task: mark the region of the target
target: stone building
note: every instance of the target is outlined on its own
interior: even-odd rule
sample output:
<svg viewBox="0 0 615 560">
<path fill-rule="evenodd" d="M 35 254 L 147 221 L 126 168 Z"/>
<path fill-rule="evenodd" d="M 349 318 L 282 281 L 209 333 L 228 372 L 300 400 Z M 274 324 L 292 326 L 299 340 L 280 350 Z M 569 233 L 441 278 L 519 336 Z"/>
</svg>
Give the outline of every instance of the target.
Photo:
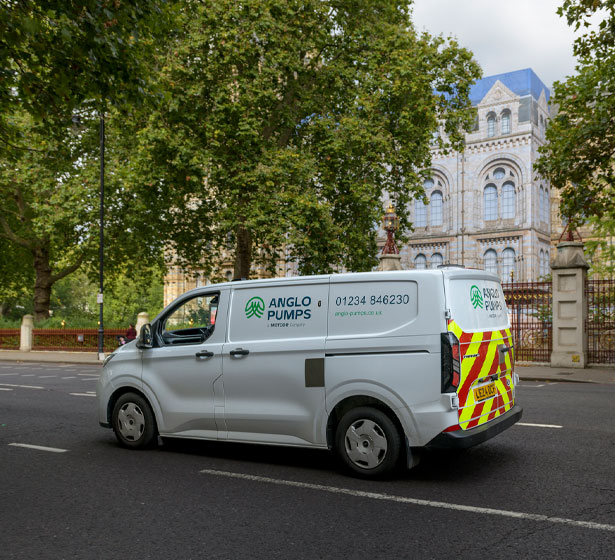
<svg viewBox="0 0 615 560">
<path fill-rule="evenodd" d="M 446 153 L 433 147 L 431 177 L 424 182 L 428 205 L 417 199 L 409 211 L 415 228 L 408 243 L 401 251 L 403 268 L 423 268 L 448 263 L 489 270 L 498 273 L 503 280 L 533 281 L 549 274 L 551 239 L 550 186 L 534 174 L 533 166 L 538 156 L 538 148 L 544 144 L 546 124 L 549 117 L 549 90 L 530 68 L 486 77 L 476 83 L 471 90 L 471 99 L 478 112 L 475 129 L 466 134 L 464 153 Z"/>
</svg>

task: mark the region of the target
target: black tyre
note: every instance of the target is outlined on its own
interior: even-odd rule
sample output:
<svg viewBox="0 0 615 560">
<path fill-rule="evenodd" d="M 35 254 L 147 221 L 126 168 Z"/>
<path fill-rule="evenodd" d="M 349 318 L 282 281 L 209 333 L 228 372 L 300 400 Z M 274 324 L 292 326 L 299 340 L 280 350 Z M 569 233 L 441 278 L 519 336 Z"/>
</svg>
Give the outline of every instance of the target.
<svg viewBox="0 0 615 560">
<path fill-rule="evenodd" d="M 119 398 L 114 407 L 112 414 L 112 425 L 116 436 L 121 445 L 128 448 L 137 449 L 143 449 L 151 446 L 156 442 L 157 432 L 155 419 L 149 403 L 141 396 L 135 393 L 126 393 Z"/>
<path fill-rule="evenodd" d="M 362 477 L 371 478 L 382 477 L 392 472 L 398 464 L 402 442 L 401 436 L 398 429 L 390 418 L 380 410 L 369 407 L 359 407 L 349 411 L 343 416 L 336 429 L 335 442 L 335 450 L 343 465 L 353 473 Z"/>
</svg>

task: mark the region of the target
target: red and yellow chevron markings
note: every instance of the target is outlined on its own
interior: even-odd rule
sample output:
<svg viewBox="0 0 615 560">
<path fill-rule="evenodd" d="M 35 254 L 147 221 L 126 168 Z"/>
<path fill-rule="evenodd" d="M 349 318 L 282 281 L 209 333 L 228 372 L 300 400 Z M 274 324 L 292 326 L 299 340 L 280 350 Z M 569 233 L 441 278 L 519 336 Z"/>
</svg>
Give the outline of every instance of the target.
<svg viewBox="0 0 615 560">
<path fill-rule="evenodd" d="M 461 366 L 461 381 L 457 392 L 459 400 L 459 424 L 462 430 L 470 429 L 490 421 L 511 409 L 514 404 L 513 367 L 514 361 L 510 329 L 465 333 L 454 320 L 449 320 L 448 330 L 456 335 L 460 342 Z M 499 350 L 503 347 L 511 349 L 503 353 Z"/>
</svg>

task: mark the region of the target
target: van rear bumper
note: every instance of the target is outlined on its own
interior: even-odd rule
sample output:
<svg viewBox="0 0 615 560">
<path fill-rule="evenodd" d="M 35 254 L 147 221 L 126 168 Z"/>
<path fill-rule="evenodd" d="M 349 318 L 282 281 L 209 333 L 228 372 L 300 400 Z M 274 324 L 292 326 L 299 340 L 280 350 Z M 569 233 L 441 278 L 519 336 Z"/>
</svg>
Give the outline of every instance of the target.
<svg viewBox="0 0 615 560">
<path fill-rule="evenodd" d="M 472 447 L 485 441 L 500 433 L 513 425 L 521 419 L 523 410 L 519 405 L 514 405 L 512 409 L 496 419 L 475 428 L 468 430 L 459 430 L 451 432 L 442 432 L 428 443 L 426 447 L 438 449 L 459 449 Z"/>
</svg>

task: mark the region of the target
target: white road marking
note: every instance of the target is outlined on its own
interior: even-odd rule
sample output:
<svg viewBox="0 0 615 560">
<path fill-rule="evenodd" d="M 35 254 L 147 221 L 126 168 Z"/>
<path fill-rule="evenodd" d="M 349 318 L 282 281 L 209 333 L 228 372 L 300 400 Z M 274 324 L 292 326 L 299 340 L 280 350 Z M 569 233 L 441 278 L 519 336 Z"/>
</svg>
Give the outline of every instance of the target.
<svg viewBox="0 0 615 560">
<path fill-rule="evenodd" d="M 39 376 L 39 378 L 55 378 L 58 376 L 56 375 L 48 375 L 44 376 Z"/>
<path fill-rule="evenodd" d="M 532 423 L 524 423 L 518 422 L 516 425 L 520 426 L 533 427 L 549 428 L 556 429 L 560 429 L 564 427 L 561 425 L 540 424 Z"/>
<path fill-rule="evenodd" d="M 21 377 L 32 377 L 35 375 L 33 374 L 22 374 Z"/>
<path fill-rule="evenodd" d="M 97 381 L 98 378 L 96 377 L 90 377 L 88 378 L 83 378 L 80 380 L 87 381 Z"/>
<path fill-rule="evenodd" d="M 13 391 L 13 389 L 9 388 L 0 387 L 0 391 Z"/>
<path fill-rule="evenodd" d="M 28 444 L 16 443 L 10 443 L 9 446 L 21 447 L 26 448 L 44 451 L 59 453 L 63 453 L 69 450 L 64 449 L 48 447 Z"/>
<path fill-rule="evenodd" d="M 15 373 L 3 373 L 1 374 L 0 375 L 1 376 L 16 376 L 21 374 Z"/>
<path fill-rule="evenodd" d="M 69 393 L 70 395 L 77 396 L 95 397 L 96 396 L 95 392 L 94 394 L 90 393 Z"/>
<path fill-rule="evenodd" d="M 65 377 L 62 377 L 62 379 L 74 379 L 77 377 L 73 376 L 69 376 Z"/>
<path fill-rule="evenodd" d="M 358 497 L 389 501 L 452 510 L 514 518 L 535 521 L 540 521 L 611 532 L 615 532 L 615 525 L 604 524 L 586 521 L 555 517 L 544 515 L 486 508 L 411 498 L 380 493 L 368 492 L 344 488 L 292 481 L 275 479 L 266 477 L 208 469 L 203 469 L 200 473 L 215 476 L 234 478 L 279 485 L 303 488 Z"/>
<path fill-rule="evenodd" d="M 79 376 L 83 376 L 96 377 L 96 379 L 99 375 L 95 373 L 78 373 Z"/>
<path fill-rule="evenodd" d="M 1 383 L 0 386 L 11 387 L 20 388 L 39 389 L 44 389 L 44 387 L 39 386 L 19 385 L 13 384 L 9 384 Z"/>
</svg>

